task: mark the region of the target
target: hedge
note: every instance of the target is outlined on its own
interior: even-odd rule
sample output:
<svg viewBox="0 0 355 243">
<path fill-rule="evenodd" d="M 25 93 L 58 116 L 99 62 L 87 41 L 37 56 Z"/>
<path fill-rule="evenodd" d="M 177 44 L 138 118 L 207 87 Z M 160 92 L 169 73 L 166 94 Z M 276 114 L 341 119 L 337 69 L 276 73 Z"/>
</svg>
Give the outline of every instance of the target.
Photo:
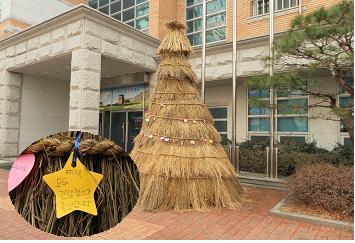
<svg viewBox="0 0 355 243">
<path fill-rule="evenodd" d="M 290 192 L 289 197 L 292 201 L 313 207 L 320 208 L 343 215 L 352 217 L 354 212 L 353 206 L 354 200 L 354 189 L 353 166 L 336 166 L 329 164 L 316 164 L 312 165 L 307 165 L 299 167 L 296 172 L 288 178 L 288 187 Z"/>
<path fill-rule="evenodd" d="M 353 165 L 353 151 L 350 150 L 339 144 L 331 151 L 325 150 L 327 149 L 317 147 L 315 142 L 310 143 L 287 143 L 278 145 L 279 150 L 278 159 L 278 167 L 279 175 L 288 176 L 294 173 L 296 168 L 302 165 L 319 164 L 332 164 L 338 166 L 342 165 L 349 166 Z M 240 170 L 243 171 L 258 173 L 265 173 L 266 165 L 266 155 L 265 153 L 267 144 L 259 143 L 254 143 L 250 141 L 247 141 L 240 144 Z"/>
</svg>

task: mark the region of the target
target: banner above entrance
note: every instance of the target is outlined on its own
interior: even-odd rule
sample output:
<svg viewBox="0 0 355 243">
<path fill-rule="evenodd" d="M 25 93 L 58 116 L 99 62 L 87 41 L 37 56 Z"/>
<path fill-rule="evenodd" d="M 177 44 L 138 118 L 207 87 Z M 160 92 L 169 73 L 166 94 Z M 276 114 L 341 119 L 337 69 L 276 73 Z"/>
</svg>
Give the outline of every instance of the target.
<svg viewBox="0 0 355 243">
<path fill-rule="evenodd" d="M 134 110 L 138 110 L 148 106 L 148 100 L 149 94 L 148 87 L 143 85 L 138 86 L 120 87 L 101 90 L 100 95 L 100 111 L 107 111 Z"/>
</svg>

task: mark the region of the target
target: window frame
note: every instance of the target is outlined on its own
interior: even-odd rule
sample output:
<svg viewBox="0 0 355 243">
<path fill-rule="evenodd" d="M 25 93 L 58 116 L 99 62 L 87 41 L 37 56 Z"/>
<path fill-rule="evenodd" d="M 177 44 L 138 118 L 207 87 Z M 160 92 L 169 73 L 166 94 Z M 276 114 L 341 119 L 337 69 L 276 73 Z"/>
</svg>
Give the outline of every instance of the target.
<svg viewBox="0 0 355 243">
<path fill-rule="evenodd" d="M 341 98 L 348 98 L 350 97 L 351 99 L 351 95 L 342 89 L 342 88 L 338 83 L 338 94 L 337 103 L 337 107 L 340 107 L 341 101 L 340 103 Z M 340 136 L 344 138 L 345 137 L 349 137 L 348 132 L 346 131 L 341 131 L 341 121 L 342 123 L 341 118 L 338 123 L 339 124 L 339 128 L 338 130 L 340 134 Z M 344 140 L 343 138 L 342 141 Z"/>
<path fill-rule="evenodd" d="M 111 17 L 136 29 L 145 33 L 147 33 L 149 28 L 149 4 L 150 0 L 145 0 L 144 2 L 136 3 L 140 0 L 134 0 L 134 5 L 124 9 L 123 6 L 123 1 L 125 0 L 110 0 L 108 4 L 100 5 L 100 1 L 98 0 L 97 2 L 97 6 L 96 10 L 103 12 L 99 10 L 104 8 L 109 7 L 107 15 Z M 148 10 L 146 14 L 139 16 L 137 16 L 137 8 L 146 4 L 148 5 Z M 134 17 L 131 19 L 124 21 L 123 20 L 123 13 L 130 10 L 134 8 Z M 147 18 L 148 24 L 146 28 L 142 29 L 138 29 L 137 26 L 137 22 L 142 19 L 145 19 L 143 18 Z M 117 2 L 121 2 L 120 6 L 120 10 L 112 14 L 111 13 L 111 6 L 116 3 L 119 3 Z M 132 22 L 133 20 L 133 26 L 128 23 Z M 118 16 L 119 14 L 120 18 L 119 19 L 114 16 Z M 88 5 L 90 1 L 89 0 Z"/>
<path fill-rule="evenodd" d="M 213 118 L 213 122 L 218 121 L 226 121 L 226 125 L 227 129 L 226 132 L 221 132 L 217 130 L 217 127 L 216 129 L 219 135 L 225 135 L 228 139 L 228 106 L 224 105 L 219 105 L 221 106 L 207 106 L 207 107 L 210 113 L 210 109 L 226 109 L 226 118 L 215 118 L 211 117 Z"/>
<path fill-rule="evenodd" d="M 280 114 L 278 113 L 278 109 L 275 109 L 275 116 L 274 125 L 276 128 L 277 132 L 277 140 L 280 141 L 281 136 L 296 136 L 305 137 L 306 142 L 307 140 L 309 135 L 309 131 L 310 123 L 309 114 L 310 110 L 308 108 L 306 113 L 302 114 Z M 277 129 L 278 127 L 278 119 L 284 117 L 303 117 L 307 118 L 307 130 L 306 132 L 300 131 L 280 131 Z M 269 136 L 270 131 L 250 131 L 249 128 L 249 119 L 252 118 L 265 118 L 269 119 L 270 115 L 269 114 L 263 115 L 249 115 L 249 89 L 247 89 L 247 128 L 248 138 L 250 139 L 251 136 Z M 274 96 L 276 107 L 277 105 L 279 100 L 296 100 L 307 99 L 307 105 L 309 105 L 310 99 L 309 100 L 309 95 L 305 94 L 284 96 L 280 97 L 277 96 L 276 92 Z M 264 97 L 259 99 L 261 100 L 269 102 L 270 97 Z M 307 80 L 307 86 L 309 86 L 309 82 Z"/>
<path fill-rule="evenodd" d="M 0 21 L 2 18 L 3 7 L 2 4 L 3 6 L 2 0 L 0 0 Z"/>
<path fill-rule="evenodd" d="M 270 0 L 251 0 L 251 15 L 252 17 L 256 17 L 263 16 L 269 14 L 270 10 Z M 295 0 L 297 1 L 297 4 L 293 6 L 291 4 L 293 0 L 286 0 L 282 0 L 282 6 L 279 10 L 278 7 L 278 1 L 276 0 L 274 0 L 274 11 L 275 13 L 278 12 L 286 11 L 290 9 L 298 8 L 299 6 L 299 0 Z M 260 15 L 258 12 L 258 1 L 262 1 L 263 9 L 263 11 Z M 269 9 L 266 13 L 265 10 L 265 2 L 268 1 L 269 1 Z M 289 7 L 284 7 L 284 5 L 285 1 L 288 1 L 289 5 Z"/>
<path fill-rule="evenodd" d="M 211 30 L 225 28 L 225 34 L 226 32 L 226 20 L 225 23 L 223 24 L 215 27 L 209 28 L 207 28 L 207 19 L 212 16 L 225 13 L 224 14 L 225 16 L 225 20 L 227 17 L 227 1 L 229 0 L 224 0 L 225 2 L 225 9 L 208 14 L 206 12 L 206 33 Z M 203 2 L 196 3 L 189 6 L 187 4 L 187 0 L 185 0 L 185 24 L 187 25 L 188 22 L 193 22 L 200 19 L 202 20 L 203 16 L 203 11 L 201 16 L 189 19 L 187 19 L 187 13 L 188 9 L 192 9 L 199 6 L 203 7 L 202 6 Z M 186 29 L 185 33 L 187 37 L 195 35 L 201 33 L 202 35 L 202 27 L 201 30 L 195 31 L 194 31 L 187 33 Z M 223 40 L 220 40 L 208 42 L 206 37 L 206 45 L 211 44 L 222 43 L 226 41 L 226 36 Z M 206 0 L 206 7 L 207 9 L 207 3 L 212 2 L 216 0 Z M 201 46 L 202 44 L 203 43 L 195 45 L 191 43 L 192 46 L 197 47 Z M 204 9 L 201 10 L 204 11 Z"/>
</svg>

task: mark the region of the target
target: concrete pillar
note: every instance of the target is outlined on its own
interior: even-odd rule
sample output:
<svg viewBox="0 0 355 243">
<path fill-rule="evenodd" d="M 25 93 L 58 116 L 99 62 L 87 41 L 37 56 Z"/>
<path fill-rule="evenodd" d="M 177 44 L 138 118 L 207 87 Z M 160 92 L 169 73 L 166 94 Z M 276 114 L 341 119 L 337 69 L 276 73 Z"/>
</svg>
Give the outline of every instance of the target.
<svg viewBox="0 0 355 243">
<path fill-rule="evenodd" d="M 69 122 L 69 131 L 78 130 L 92 133 L 93 134 L 98 134 L 99 128 L 99 113 L 100 91 L 101 67 L 101 53 L 91 49 L 80 48 L 72 51 L 71 71 L 70 90 L 70 99 Z"/>
<path fill-rule="evenodd" d="M 20 112 L 21 88 L 22 76 L 19 74 L 9 72 L 3 67 L 2 71 L 0 66 L 0 157 L 16 157 L 20 151 L 18 151 L 19 143 L 19 131 L 20 123 L 19 125 Z"/>
</svg>

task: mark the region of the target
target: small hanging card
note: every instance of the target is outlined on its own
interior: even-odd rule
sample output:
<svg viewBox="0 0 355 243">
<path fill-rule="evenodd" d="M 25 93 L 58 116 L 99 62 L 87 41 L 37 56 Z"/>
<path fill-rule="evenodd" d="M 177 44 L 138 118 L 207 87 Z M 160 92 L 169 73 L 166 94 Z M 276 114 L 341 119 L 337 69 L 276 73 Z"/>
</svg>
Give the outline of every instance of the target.
<svg viewBox="0 0 355 243">
<path fill-rule="evenodd" d="M 60 218 L 76 210 L 82 211 L 93 215 L 97 215 L 97 210 L 94 198 L 94 193 L 103 176 L 100 174 L 90 171 L 82 164 L 78 158 L 76 160 L 76 166 L 72 167 L 73 156 L 73 152 L 72 152 L 63 169 L 53 173 L 43 176 L 43 179 L 53 191 L 55 193 L 56 201 L 56 217 Z"/>
<path fill-rule="evenodd" d="M 8 189 L 9 193 L 11 191 L 19 185 L 28 175 L 31 171 L 35 163 L 35 158 L 34 154 L 30 153 L 25 153 L 27 154 L 22 154 L 16 158 L 15 162 L 14 163 L 11 168 L 8 179 Z"/>
</svg>

